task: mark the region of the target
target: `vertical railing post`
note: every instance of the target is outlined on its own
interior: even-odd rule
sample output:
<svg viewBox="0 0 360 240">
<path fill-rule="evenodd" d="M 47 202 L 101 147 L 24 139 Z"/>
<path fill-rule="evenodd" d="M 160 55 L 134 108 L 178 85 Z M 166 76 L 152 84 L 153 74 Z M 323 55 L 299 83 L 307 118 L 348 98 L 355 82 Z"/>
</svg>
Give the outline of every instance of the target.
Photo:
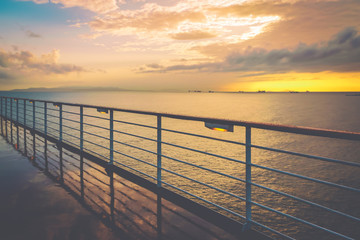
<svg viewBox="0 0 360 240">
<path fill-rule="evenodd" d="M 17 140 L 16 149 L 20 148 L 19 147 L 19 101 L 17 98 L 16 103 L 16 122 L 17 136 Z"/>
<path fill-rule="evenodd" d="M 83 106 L 80 106 L 80 175 L 81 199 L 84 199 L 84 186 L 83 169 L 83 142 L 84 144 L 83 137 L 83 131 L 84 133 L 83 124 Z"/>
<path fill-rule="evenodd" d="M 1 104 L 0 102 L 1 106 L 1 111 L 0 109 L 1 113 L 0 111 L 1 115 L 0 113 L 1 117 L 1 135 L 3 135 L 3 97 L 1 97 Z"/>
<path fill-rule="evenodd" d="M 33 115 L 32 113 L 33 119 L 33 126 L 32 127 L 34 133 L 36 128 L 35 120 L 35 116 L 36 118 L 35 113 L 35 101 L 32 101 L 33 105 Z"/>
<path fill-rule="evenodd" d="M 44 102 L 44 149 L 45 165 L 45 170 L 48 171 L 48 165 L 47 148 L 47 102 Z"/>
<path fill-rule="evenodd" d="M 24 152 L 26 156 L 27 154 L 27 146 L 26 142 L 27 144 L 26 138 L 27 140 L 26 133 L 26 126 L 27 128 L 26 123 L 27 125 L 26 120 L 26 114 L 27 116 L 26 111 L 27 111 L 26 108 L 26 100 L 24 100 L 24 110 L 23 114 L 24 120 Z"/>
<path fill-rule="evenodd" d="M 111 221 L 113 224 L 115 220 L 114 213 L 114 206 L 115 202 L 114 195 L 114 175 L 112 170 L 107 174 L 109 174 L 110 180 L 110 211 Z M 114 134 L 113 114 L 113 110 L 111 108 L 110 110 L 110 117 L 109 121 L 110 125 L 110 140 L 109 144 L 110 152 L 110 163 L 112 166 L 114 159 L 114 155 L 113 148 L 114 138 L 113 134 Z"/>
<path fill-rule="evenodd" d="M 35 118 L 36 120 L 35 106 L 36 102 L 35 101 L 31 101 L 33 102 L 33 124 L 32 128 L 33 132 L 32 135 L 33 133 L 33 155 L 32 160 L 35 160 L 36 151 L 35 138 L 36 138 L 35 133 L 36 126 L 36 122 Z"/>
<path fill-rule="evenodd" d="M 63 151 L 62 147 L 63 129 L 63 120 L 62 104 L 60 104 L 58 105 L 59 109 L 59 143 L 58 147 L 59 145 L 60 167 L 60 181 L 63 182 Z"/>
<path fill-rule="evenodd" d="M 114 153 L 113 150 L 113 111 L 111 108 L 110 113 L 110 121 L 109 119 L 110 123 L 110 147 L 109 145 L 110 151 L 110 164 L 113 164 Z"/>
<path fill-rule="evenodd" d="M 158 115 L 157 118 L 157 187 L 161 187 L 162 176 L 161 172 L 162 166 L 161 160 L 162 150 L 161 146 L 162 136 L 161 127 L 162 129 L 161 115 Z"/>
<path fill-rule="evenodd" d="M 8 141 L 8 109 L 7 107 L 8 103 L 7 105 L 8 100 L 9 99 L 5 98 L 5 127 L 6 137 L 6 141 Z"/>
<path fill-rule="evenodd" d="M 251 127 L 247 126 L 246 129 L 246 222 L 243 227 L 243 231 L 249 230 L 251 226 L 252 216 L 252 203 L 251 196 L 252 192 L 251 187 L 252 186 L 251 181 Z"/>
<path fill-rule="evenodd" d="M 13 99 L 11 98 L 10 98 L 10 123 L 11 139 L 11 144 L 13 144 L 13 110 L 12 112 L 13 108 L 12 103 L 13 103 Z"/>
</svg>

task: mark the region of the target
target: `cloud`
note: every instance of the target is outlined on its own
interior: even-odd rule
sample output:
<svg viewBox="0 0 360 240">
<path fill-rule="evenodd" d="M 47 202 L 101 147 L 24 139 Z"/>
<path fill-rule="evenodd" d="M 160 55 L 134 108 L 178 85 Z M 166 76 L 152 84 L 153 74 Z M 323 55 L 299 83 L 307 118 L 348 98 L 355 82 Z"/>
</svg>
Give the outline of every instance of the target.
<svg viewBox="0 0 360 240">
<path fill-rule="evenodd" d="M 280 19 L 271 23 L 264 27 L 260 34 L 246 41 L 230 42 L 225 41 L 195 46 L 191 49 L 206 55 L 216 57 L 224 57 L 235 50 L 240 50 L 248 46 L 272 49 L 283 47 L 290 48 L 294 48 L 301 42 L 309 44 L 313 44 L 320 41 L 325 41 L 338 32 L 348 26 L 353 26 L 360 29 L 360 5 L 358 0 L 347 0 L 335 1 L 331 0 L 317 1 L 304 0 L 300 1 L 247 1 L 242 4 L 238 4 L 209 8 L 209 11 L 221 17 L 225 17 L 231 19 L 231 17 L 238 17 L 257 16 L 261 17 L 274 15 L 279 17 Z"/>
<path fill-rule="evenodd" d="M 142 72 L 154 72 L 185 71 L 191 70 L 215 72 L 219 71 L 224 72 L 262 72 L 263 74 L 295 71 L 298 72 L 320 72 L 325 71 L 344 72 L 359 71 L 360 67 L 360 36 L 358 31 L 353 27 L 349 27 L 334 35 L 329 41 L 309 45 L 307 44 L 300 44 L 295 48 L 291 50 L 287 48 L 268 50 L 261 48 L 254 48 L 250 47 L 241 52 L 235 52 L 230 55 L 222 62 L 196 64 L 190 65 L 176 65 L 159 68 L 155 68 L 151 66 L 142 69 Z"/>
<path fill-rule="evenodd" d="M 78 36 L 82 39 L 95 39 L 101 36 L 101 34 L 99 33 L 93 33 L 89 34 L 81 34 Z"/>
<path fill-rule="evenodd" d="M 84 68 L 73 64 L 64 64 L 58 63 L 59 55 L 59 51 L 55 49 L 48 53 L 38 56 L 34 55 L 32 52 L 23 50 L 21 51 L 7 52 L 0 49 L 0 67 L 8 71 L 12 71 L 18 73 L 26 74 L 30 73 L 53 74 L 65 74 L 73 72 L 82 72 L 86 71 Z"/>
<path fill-rule="evenodd" d="M 127 32 L 132 29 L 136 29 L 140 31 L 154 31 L 167 30 L 178 27 L 179 23 L 187 21 L 190 22 L 202 22 L 206 20 L 204 14 L 200 12 L 188 10 L 184 11 L 174 11 L 158 7 L 157 5 L 147 5 L 148 7 L 141 10 L 135 11 L 123 11 L 113 12 L 105 17 L 97 17 L 89 23 L 90 27 L 96 30 L 107 31 L 116 31 L 123 30 Z"/>
<path fill-rule="evenodd" d="M 27 37 L 32 38 L 41 38 L 42 36 L 33 32 L 29 30 L 28 29 L 25 33 Z"/>
<path fill-rule="evenodd" d="M 0 70 L 0 82 L 2 82 L 3 84 L 4 80 L 9 80 L 14 78 L 13 76 L 8 73 L 4 71 Z"/>
<path fill-rule="evenodd" d="M 75 7 L 80 7 L 94 12 L 101 13 L 105 13 L 111 11 L 116 10 L 120 4 L 124 3 L 124 1 L 122 0 L 50 0 L 52 1 L 46 0 L 21 0 L 24 1 L 30 1 L 34 2 L 38 4 L 46 4 L 50 2 L 53 4 L 60 4 L 64 7 L 66 8 Z"/>
<path fill-rule="evenodd" d="M 176 40 L 199 40 L 218 37 L 238 36 L 239 40 L 249 30 L 248 26 L 263 26 L 279 20 L 278 16 L 270 15 L 261 17 L 253 16 L 248 16 L 244 17 L 234 16 L 229 17 L 225 16 L 219 16 L 216 12 L 207 10 L 211 7 L 227 6 L 240 1 L 223 0 L 219 6 L 219 1 L 207 0 L 197 1 L 183 0 L 169 6 L 164 6 L 157 3 L 145 3 L 140 8 L 125 10 L 120 9 L 116 11 L 109 12 L 103 15 L 99 15 L 89 22 L 89 25 L 93 31 L 97 31 L 103 34 L 109 33 L 116 35 L 134 35 L 144 39 L 158 38 Z"/>
<path fill-rule="evenodd" d="M 172 36 L 170 37 L 176 40 L 195 40 L 202 39 L 213 38 L 217 36 L 217 35 L 212 33 L 199 30 L 193 30 L 195 31 L 186 32 L 182 32 L 169 35 Z"/>
</svg>

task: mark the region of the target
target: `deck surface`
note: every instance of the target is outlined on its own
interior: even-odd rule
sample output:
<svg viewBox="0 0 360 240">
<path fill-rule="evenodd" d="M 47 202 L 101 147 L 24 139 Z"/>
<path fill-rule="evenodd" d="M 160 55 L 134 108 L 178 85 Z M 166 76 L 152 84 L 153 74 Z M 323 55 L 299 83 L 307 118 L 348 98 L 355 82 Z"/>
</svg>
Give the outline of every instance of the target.
<svg viewBox="0 0 360 240">
<path fill-rule="evenodd" d="M 115 228 L 104 221 L 107 217 L 97 213 L 96 206 L 92 206 L 89 202 L 86 204 L 73 196 L 74 194 L 52 179 L 27 158 L 17 151 L 0 136 L 0 239 L 123 239 L 239 239 L 220 228 L 168 201 L 160 197 L 156 194 L 129 181 L 118 176 L 115 177 L 115 193 L 116 201 Z"/>
</svg>

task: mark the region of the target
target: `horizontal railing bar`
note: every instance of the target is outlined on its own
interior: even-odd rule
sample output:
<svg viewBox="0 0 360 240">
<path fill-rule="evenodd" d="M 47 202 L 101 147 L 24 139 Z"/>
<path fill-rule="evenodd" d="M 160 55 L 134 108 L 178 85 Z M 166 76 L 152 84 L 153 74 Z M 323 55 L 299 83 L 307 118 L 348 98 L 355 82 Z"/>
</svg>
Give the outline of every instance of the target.
<svg viewBox="0 0 360 240">
<path fill-rule="evenodd" d="M 59 109 L 48 107 L 47 110 L 58 112 L 61 111 Z"/>
<path fill-rule="evenodd" d="M 47 128 L 49 128 L 55 131 L 60 132 L 59 130 L 52 127 L 48 125 Z M 52 136 L 54 136 L 53 134 Z M 58 137 L 57 135 L 56 137 Z M 49 134 L 49 133 L 48 132 L 48 134 Z"/>
<path fill-rule="evenodd" d="M 80 124 L 79 123 L 81 122 L 71 119 L 67 119 L 69 118 L 62 117 L 62 119 L 68 121 L 76 123 Z"/>
<path fill-rule="evenodd" d="M 131 136 L 147 140 L 155 142 L 157 142 L 157 140 L 145 137 L 138 135 L 128 133 L 116 130 L 113 130 L 114 132 L 122 134 Z"/>
<path fill-rule="evenodd" d="M 35 120 L 36 119 L 44 121 L 44 118 L 42 118 L 35 116 Z"/>
<path fill-rule="evenodd" d="M 67 135 L 80 140 L 81 138 L 78 137 L 68 133 L 64 131 L 63 130 L 63 134 Z"/>
<path fill-rule="evenodd" d="M 102 148 L 108 150 L 110 150 L 110 148 L 104 146 L 93 142 L 89 141 L 85 139 L 82 140 L 85 142 L 87 142 L 91 144 Z"/>
<path fill-rule="evenodd" d="M 211 156 L 219 158 L 224 159 L 231 161 L 236 162 L 243 164 L 246 164 L 246 162 L 242 161 L 227 157 L 219 155 L 206 152 L 190 148 L 182 146 L 175 144 L 170 143 L 162 141 L 163 144 L 179 148 L 195 152 L 200 153 Z"/>
<path fill-rule="evenodd" d="M 145 152 L 151 153 L 152 154 L 157 155 L 157 153 L 149 150 L 145 149 L 129 144 L 117 141 L 118 140 L 113 140 L 115 144 L 116 143 L 126 146 L 136 149 L 141 150 Z"/>
<path fill-rule="evenodd" d="M 271 211 L 283 216 L 287 217 L 302 223 L 315 228 L 319 229 L 346 239 L 351 239 L 349 240 L 353 239 L 349 237 L 336 232 L 318 225 L 311 223 L 307 221 L 291 215 L 284 213 L 269 207 L 263 205 L 253 201 L 251 203 L 256 206 L 260 207 L 269 211 Z"/>
<path fill-rule="evenodd" d="M 261 123 L 246 121 L 239 121 L 214 118 L 197 117 L 182 115 L 170 114 L 153 112 L 134 110 L 123 109 L 107 107 L 102 107 L 107 109 L 121 112 L 125 112 L 138 114 L 158 116 L 177 119 L 196 121 L 217 123 L 249 127 L 260 129 L 273 130 L 275 131 L 292 133 L 305 135 L 335 138 L 343 139 L 360 141 L 360 132 L 354 132 L 324 129 L 305 127 L 265 123 Z M 82 104 L 78 104 L 61 102 L 50 101 L 44 100 L 39 100 L 20 98 L 6 97 L 6 98 L 23 100 L 52 103 L 65 105 L 70 106 L 82 106 L 86 108 L 98 108 L 103 106 L 98 106 Z"/>
<path fill-rule="evenodd" d="M 76 131 L 81 131 L 78 129 L 74 128 L 64 124 L 62 126 L 73 130 Z"/>
<path fill-rule="evenodd" d="M 243 216 L 233 211 L 223 207 L 217 204 L 207 200 L 200 197 L 175 186 L 164 181 L 161 182 L 179 191 L 180 191 L 189 195 L 193 197 L 203 201 L 209 204 L 219 208 L 225 211 L 241 218 L 245 220 L 246 218 Z"/>
<path fill-rule="evenodd" d="M 115 122 L 127 124 L 132 125 L 143 127 L 147 128 L 156 129 L 157 129 L 157 127 L 146 125 L 136 123 L 126 122 L 128 121 L 112 120 Z"/>
<path fill-rule="evenodd" d="M 44 112 L 41 112 L 35 111 L 36 114 L 44 115 Z M 33 112 L 33 111 L 32 110 L 32 112 Z"/>
<path fill-rule="evenodd" d="M 47 113 L 47 116 L 53 117 L 57 119 L 61 117 L 59 116 L 58 116 Z"/>
<path fill-rule="evenodd" d="M 78 116 L 81 114 L 73 112 L 64 110 L 62 110 L 63 113 L 67 113 L 75 115 L 79 115 Z"/>
<path fill-rule="evenodd" d="M 84 117 L 88 117 L 100 119 L 109 121 L 109 118 L 105 118 L 93 115 L 83 114 Z"/>
<path fill-rule="evenodd" d="M 26 120 L 29 120 L 31 122 L 33 115 L 31 114 L 27 114 L 25 115 L 32 118 L 28 119 Z M 10 117 L 10 116 L 9 115 L 9 117 Z"/>
<path fill-rule="evenodd" d="M 169 132 L 181 134 L 186 135 L 197 137 L 203 138 L 211 140 L 219 141 L 223 142 L 228 143 L 239 145 L 245 146 L 247 144 L 240 142 L 239 142 L 223 139 L 211 137 L 203 135 L 195 134 L 186 132 L 176 131 L 177 130 L 166 129 L 162 128 L 161 130 Z"/>
<path fill-rule="evenodd" d="M 199 181 L 185 176 L 168 169 L 164 168 L 160 168 L 163 170 L 170 173 L 186 179 L 202 185 L 218 191 L 229 195 L 233 197 L 237 198 L 243 201 L 246 201 L 246 199 L 242 197 L 232 193 L 213 186 Z"/>
<path fill-rule="evenodd" d="M 335 210 L 319 204 L 303 199 L 280 191 L 266 187 L 262 185 L 251 182 L 252 185 L 269 191 L 291 198 L 304 203 L 320 208 L 329 212 L 341 215 L 344 217 L 346 217 L 352 219 L 356 221 L 360 221 L 360 218 L 355 217 L 339 211 Z"/>
<path fill-rule="evenodd" d="M 303 157 L 309 158 L 330 162 L 346 165 L 358 167 L 360 167 L 360 163 L 342 161 L 340 160 L 317 156 L 306 154 L 284 150 L 277 149 L 255 145 L 251 145 L 251 147 L 259 149 L 261 149 L 276 152 Z"/>
<path fill-rule="evenodd" d="M 113 150 L 115 154 L 116 153 L 126 157 L 139 161 L 146 164 L 154 167 L 157 168 L 157 166 L 155 165 L 142 160 L 131 156 L 117 151 L 115 150 Z"/>
<path fill-rule="evenodd" d="M 107 140 L 111 140 L 110 139 L 96 134 L 85 131 L 82 132 L 93 136 Z"/>
<path fill-rule="evenodd" d="M 82 123 L 85 125 L 94 127 L 106 130 L 111 130 L 108 128 L 102 127 L 100 126 L 87 123 Z"/>
<path fill-rule="evenodd" d="M 156 178 L 152 176 L 138 170 L 129 166 L 114 160 L 115 163 L 120 164 L 120 165 L 128 168 L 134 171 L 144 175 L 151 178 L 151 179 L 156 180 L 157 180 Z"/>
<path fill-rule="evenodd" d="M 360 190 L 358 189 L 346 186 L 333 183 L 322 180 L 317 179 L 300 175 L 276 169 L 263 166 L 255 164 L 251 164 L 251 166 L 252 166 L 275 172 L 280 173 L 291 176 L 296 177 L 314 182 L 320 183 L 335 187 L 352 191 L 359 192 L 360 192 Z"/>
<path fill-rule="evenodd" d="M 218 174 L 224 176 L 240 181 L 246 183 L 246 181 L 240 178 L 239 178 L 219 172 L 218 171 L 207 168 L 191 163 L 187 162 L 171 157 L 165 155 L 161 155 L 161 156 L 169 159 L 175 161 L 188 165 L 204 170 Z"/>
</svg>

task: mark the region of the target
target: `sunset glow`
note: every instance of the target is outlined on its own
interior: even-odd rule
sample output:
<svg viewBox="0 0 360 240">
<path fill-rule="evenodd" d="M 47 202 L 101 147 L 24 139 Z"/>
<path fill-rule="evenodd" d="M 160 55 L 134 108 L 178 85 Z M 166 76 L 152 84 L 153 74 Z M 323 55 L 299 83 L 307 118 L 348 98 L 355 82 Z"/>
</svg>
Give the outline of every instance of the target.
<svg viewBox="0 0 360 240">
<path fill-rule="evenodd" d="M 64 0 L 3 0 L 0 4 L 0 90 L 47 87 L 114 87 L 122 89 L 145 90 L 166 90 L 185 91 L 190 89 L 236 91 L 256 91 L 260 89 L 271 91 L 360 91 L 360 3 L 355 0 L 323 0 L 319 1 L 293 0 L 262 1 L 254 0 L 177 0 L 173 1 L 155 0 L 95 0 L 91 1 L 83 0 L 68 1 Z"/>
</svg>

